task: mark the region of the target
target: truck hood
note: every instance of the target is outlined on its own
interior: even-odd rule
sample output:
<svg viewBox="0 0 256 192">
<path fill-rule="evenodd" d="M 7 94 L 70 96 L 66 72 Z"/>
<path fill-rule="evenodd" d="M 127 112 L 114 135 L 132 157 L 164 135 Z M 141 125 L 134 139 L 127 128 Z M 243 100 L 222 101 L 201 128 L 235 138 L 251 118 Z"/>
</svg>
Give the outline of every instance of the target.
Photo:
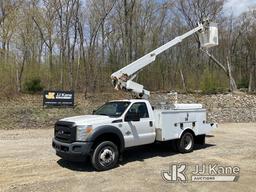
<svg viewBox="0 0 256 192">
<path fill-rule="evenodd" d="M 64 121 L 73 122 L 77 125 L 91 125 L 103 123 L 111 123 L 114 119 L 115 121 L 115 118 L 107 117 L 109 116 L 97 115 L 83 115 L 81 116 L 77 116 L 65 118 L 60 120 L 60 121 Z"/>
</svg>

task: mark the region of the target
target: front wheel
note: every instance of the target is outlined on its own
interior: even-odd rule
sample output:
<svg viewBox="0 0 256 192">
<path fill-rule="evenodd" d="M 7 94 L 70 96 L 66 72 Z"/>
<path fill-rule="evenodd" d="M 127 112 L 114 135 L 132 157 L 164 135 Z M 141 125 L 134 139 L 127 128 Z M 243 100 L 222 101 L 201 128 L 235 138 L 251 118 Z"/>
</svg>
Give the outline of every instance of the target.
<svg viewBox="0 0 256 192">
<path fill-rule="evenodd" d="M 100 143 L 99 143 L 94 150 L 91 159 L 91 161 L 94 168 L 99 171 L 104 171 L 112 168 L 115 167 L 118 161 L 119 155 L 118 149 L 116 145 L 113 142 L 109 141 L 104 141 Z"/>
<path fill-rule="evenodd" d="M 177 144 L 177 148 L 180 153 L 188 153 L 193 151 L 194 145 L 194 138 L 192 134 L 188 132 L 185 132 L 178 141 Z"/>
</svg>

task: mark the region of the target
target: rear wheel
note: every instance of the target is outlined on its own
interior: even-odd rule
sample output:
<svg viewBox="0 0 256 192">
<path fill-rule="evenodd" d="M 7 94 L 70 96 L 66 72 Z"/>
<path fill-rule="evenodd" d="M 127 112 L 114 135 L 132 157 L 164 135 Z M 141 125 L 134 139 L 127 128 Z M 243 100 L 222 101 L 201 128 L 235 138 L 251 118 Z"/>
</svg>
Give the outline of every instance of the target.
<svg viewBox="0 0 256 192">
<path fill-rule="evenodd" d="M 93 166 L 96 170 L 101 171 L 107 170 L 112 168 L 116 166 L 117 162 L 118 162 L 119 154 L 117 146 L 113 142 L 109 141 L 104 141 L 100 143 L 95 147 L 95 148 L 92 155 L 91 160 Z"/>
<path fill-rule="evenodd" d="M 178 141 L 177 144 L 177 148 L 180 153 L 188 153 L 193 151 L 194 145 L 194 138 L 192 134 L 188 132 L 185 132 Z"/>
</svg>

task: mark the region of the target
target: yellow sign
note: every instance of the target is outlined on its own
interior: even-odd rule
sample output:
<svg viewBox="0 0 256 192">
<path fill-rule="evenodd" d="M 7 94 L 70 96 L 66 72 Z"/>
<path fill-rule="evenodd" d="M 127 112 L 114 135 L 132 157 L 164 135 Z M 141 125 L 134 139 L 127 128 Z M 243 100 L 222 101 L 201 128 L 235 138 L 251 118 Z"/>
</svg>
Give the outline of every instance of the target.
<svg viewBox="0 0 256 192">
<path fill-rule="evenodd" d="M 47 92 L 49 93 L 45 95 L 46 99 L 55 99 L 55 93 L 53 92 Z"/>
</svg>

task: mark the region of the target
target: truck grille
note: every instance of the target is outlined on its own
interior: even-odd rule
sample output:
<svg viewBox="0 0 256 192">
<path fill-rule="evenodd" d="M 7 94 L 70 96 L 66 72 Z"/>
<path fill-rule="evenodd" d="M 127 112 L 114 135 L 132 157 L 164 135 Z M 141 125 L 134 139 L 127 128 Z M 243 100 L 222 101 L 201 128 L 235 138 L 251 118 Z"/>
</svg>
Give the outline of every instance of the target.
<svg viewBox="0 0 256 192">
<path fill-rule="evenodd" d="M 71 143 L 75 141 L 76 139 L 76 128 L 72 122 L 58 121 L 59 122 L 55 123 L 54 135 L 56 140 L 67 143 Z"/>
</svg>

